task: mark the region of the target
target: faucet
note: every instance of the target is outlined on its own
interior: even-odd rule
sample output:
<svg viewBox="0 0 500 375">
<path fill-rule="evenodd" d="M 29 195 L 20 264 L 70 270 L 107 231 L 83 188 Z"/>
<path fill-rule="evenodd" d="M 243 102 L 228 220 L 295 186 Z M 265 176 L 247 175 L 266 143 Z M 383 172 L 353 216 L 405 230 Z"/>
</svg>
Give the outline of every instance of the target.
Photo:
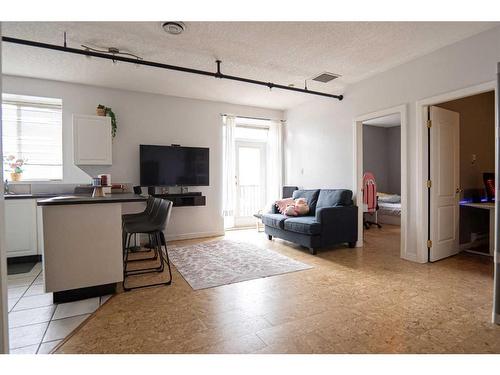
<svg viewBox="0 0 500 375">
<path fill-rule="evenodd" d="M 4 183 L 4 194 L 10 194 L 10 190 L 8 180 L 6 179 Z"/>
</svg>

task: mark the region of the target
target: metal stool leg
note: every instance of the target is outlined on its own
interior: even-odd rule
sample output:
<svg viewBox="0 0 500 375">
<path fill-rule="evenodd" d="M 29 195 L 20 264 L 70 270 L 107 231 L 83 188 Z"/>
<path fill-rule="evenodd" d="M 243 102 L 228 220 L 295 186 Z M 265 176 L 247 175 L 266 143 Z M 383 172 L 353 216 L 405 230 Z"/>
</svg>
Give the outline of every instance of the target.
<svg viewBox="0 0 500 375">
<path fill-rule="evenodd" d="M 158 253 L 156 249 L 155 248 L 149 249 L 140 250 L 134 251 L 133 248 L 131 250 L 135 253 L 148 253 L 152 251 L 153 251 L 153 256 L 149 257 L 142 258 L 130 259 L 129 262 L 137 262 L 149 260 L 156 260 L 158 257 Z M 151 243 L 151 236 L 152 235 L 148 234 L 150 243 Z M 137 233 L 134 234 L 134 238 L 136 241 L 136 237 Z"/>
<path fill-rule="evenodd" d="M 168 253 L 167 243 L 163 232 L 160 232 L 160 237 L 165 247 L 165 249 L 166 261 L 169 273 L 170 283 L 172 279 L 172 277 L 171 268 Z"/>
<path fill-rule="evenodd" d="M 165 251 L 166 257 L 164 257 L 163 252 L 162 240 L 164 241 L 163 233 L 156 232 L 151 234 L 152 243 L 158 255 L 160 262 L 160 266 L 155 268 L 142 269 L 140 270 L 126 271 L 126 262 L 124 265 L 124 275 L 123 288 L 125 291 L 129 291 L 135 289 L 164 285 L 170 285 L 172 281 L 172 277 L 169 259 L 165 241 Z M 169 277 L 168 281 L 164 282 L 143 285 L 132 287 L 126 287 L 126 277 L 136 275 L 155 272 L 164 272 L 164 264 L 166 261 L 169 273 Z M 126 258 L 128 261 L 128 250 L 126 247 Z M 131 236 L 128 236 L 127 245 L 130 241 Z"/>
</svg>

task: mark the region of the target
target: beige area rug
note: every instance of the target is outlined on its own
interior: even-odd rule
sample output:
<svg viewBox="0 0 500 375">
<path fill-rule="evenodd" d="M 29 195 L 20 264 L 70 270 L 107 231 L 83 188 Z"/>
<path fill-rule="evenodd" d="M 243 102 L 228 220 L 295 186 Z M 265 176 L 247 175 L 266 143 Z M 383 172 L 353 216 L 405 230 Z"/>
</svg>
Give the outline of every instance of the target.
<svg viewBox="0 0 500 375">
<path fill-rule="evenodd" d="M 267 249 L 249 243 L 226 240 L 219 240 L 186 246 L 169 248 L 169 255 L 172 262 L 184 278 L 194 290 L 204 289 L 244 281 L 303 270 L 313 268 L 308 265 Z"/>
</svg>

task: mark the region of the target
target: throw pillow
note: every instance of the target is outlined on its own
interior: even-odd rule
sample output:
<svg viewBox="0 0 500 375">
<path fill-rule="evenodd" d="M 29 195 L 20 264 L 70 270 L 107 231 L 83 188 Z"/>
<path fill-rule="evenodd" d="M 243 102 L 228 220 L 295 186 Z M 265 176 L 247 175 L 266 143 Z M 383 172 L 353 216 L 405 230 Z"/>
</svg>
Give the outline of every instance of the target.
<svg viewBox="0 0 500 375">
<path fill-rule="evenodd" d="M 287 216 L 301 216 L 306 215 L 309 213 L 310 209 L 305 198 L 300 198 L 296 200 L 295 200 L 293 205 L 290 205 L 286 207 L 285 214 Z"/>
</svg>

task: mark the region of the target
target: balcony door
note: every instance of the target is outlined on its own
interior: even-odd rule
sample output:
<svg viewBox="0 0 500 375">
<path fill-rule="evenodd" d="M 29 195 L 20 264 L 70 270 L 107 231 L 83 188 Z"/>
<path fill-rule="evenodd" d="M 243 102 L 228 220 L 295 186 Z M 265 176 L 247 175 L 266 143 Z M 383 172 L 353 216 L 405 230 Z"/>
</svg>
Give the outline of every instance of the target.
<svg viewBox="0 0 500 375">
<path fill-rule="evenodd" d="M 237 227 L 241 227 L 254 225 L 255 221 L 253 215 L 263 209 L 265 205 L 266 193 L 266 143 L 260 142 L 236 141 L 236 174 L 235 178 L 236 190 L 236 198 L 234 224 Z"/>
</svg>

